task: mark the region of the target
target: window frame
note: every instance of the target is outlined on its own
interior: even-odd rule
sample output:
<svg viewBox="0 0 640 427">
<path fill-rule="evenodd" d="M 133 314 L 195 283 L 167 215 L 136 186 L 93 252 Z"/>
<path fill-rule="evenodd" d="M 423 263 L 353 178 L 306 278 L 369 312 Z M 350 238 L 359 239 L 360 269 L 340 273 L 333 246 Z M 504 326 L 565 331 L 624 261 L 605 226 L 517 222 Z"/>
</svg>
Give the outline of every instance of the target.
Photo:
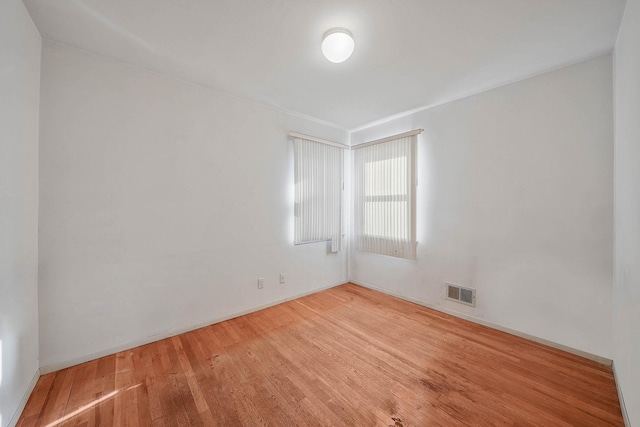
<svg viewBox="0 0 640 427">
<path fill-rule="evenodd" d="M 423 130 L 417 130 L 369 143 L 362 144 L 352 147 L 355 152 L 360 148 L 381 151 L 368 155 L 374 157 L 368 161 L 361 159 L 360 161 L 356 152 L 353 160 L 354 190 L 354 236 L 355 248 L 360 251 L 409 259 L 416 259 L 416 206 L 417 184 L 417 135 Z M 403 198 L 405 203 L 405 219 L 406 229 L 402 236 L 394 235 L 390 231 L 383 234 L 372 234 L 370 228 L 365 221 L 365 212 L 367 203 L 375 203 L 371 198 L 381 199 L 380 201 L 390 201 L 398 197 Z M 367 193 L 367 178 L 366 165 L 374 162 L 392 159 L 406 157 L 406 170 L 400 180 L 407 182 L 404 193 L 377 194 L 373 195 Z M 411 138 L 408 142 L 409 148 L 403 153 L 394 155 L 393 150 L 389 153 L 385 154 L 380 146 L 376 149 L 370 146 L 398 142 L 406 138 Z M 392 221 L 385 221 L 379 218 L 379 225 L 392 223 Z M 394 187 L 387 184 L 387 188 Z M 395 178 L 397 184 L 399 178 Z"/>
<path fill-rule="evenodd" d="M 294 140 L 294 226 L 293 245 L 300 245 L 331 241 L 331 252 L 339 252 L 342 246 L 344 215 L 344 174 L 345 159 L 344 150 L 350 148 L 345 145 L 323 140 L 305 135 L 290 133 Z M 311 182 L 305 187 L 310 193 L 316 191 L 322 195 L 318 198 L 309 200 L 309 193 L 305 200 L 300 199 L 304 190 L 300 188 L 302 179 L 317 178 L 322 182 Z M 324 205 L 322 209 L 314 211 L 303 207 L 303 203 L 319 204 Z M 321 160 L 303 157 L 313 155 L 315 149 L 315 156 L 320 152 Z M 299 170 L 301 168 L 311 167 L 313 172 Z M 307 227 L 315 227 L 320 229 L 311 231 Z M 331 176 L 331 172 L 337 172 L 337 176 Z M 324 206 L 333 202 L 333 206 Z M 331 164 L 335 159 L 337 164 Z M 339 154 L 335 151 L 330 150 L 340 150 Z M 337 200 L 337 214 L 335 204 Z M 328 215 L 335 215 L 332 219 Z M 334 211 L 330 212 L 331 207 Z"/>
</svg>

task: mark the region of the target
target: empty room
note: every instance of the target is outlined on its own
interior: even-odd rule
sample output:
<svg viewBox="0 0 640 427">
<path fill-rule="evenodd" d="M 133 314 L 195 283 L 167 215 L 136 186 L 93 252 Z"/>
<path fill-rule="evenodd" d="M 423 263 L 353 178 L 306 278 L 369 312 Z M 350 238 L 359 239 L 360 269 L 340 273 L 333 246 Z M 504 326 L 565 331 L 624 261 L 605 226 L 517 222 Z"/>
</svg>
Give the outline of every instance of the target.
<svg viewBox="0 0 640 427">
<path fill-rule="evenodd" d="M 640 0 L 297 0 L 55 0 L 0 0 L 0 426 L 446 426 L 640 426 Z"/>
</svg>

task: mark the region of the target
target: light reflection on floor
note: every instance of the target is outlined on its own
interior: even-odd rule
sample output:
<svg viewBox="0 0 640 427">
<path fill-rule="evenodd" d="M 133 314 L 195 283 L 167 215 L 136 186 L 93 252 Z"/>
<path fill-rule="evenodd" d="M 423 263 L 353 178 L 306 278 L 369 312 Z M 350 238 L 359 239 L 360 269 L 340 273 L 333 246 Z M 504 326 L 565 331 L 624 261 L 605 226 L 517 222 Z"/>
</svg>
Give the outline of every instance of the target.
<svg viewBox="0 0 640 427">
<path fill-rule="evenodd" d="M 59 419 L 48 424 L 44 427 L 52 427 L 64 422 L 95 406 L 106 400 L 107 400 L 113 397 L 118 393 L 122 391 L 128 391 L 137 388 L 142 384 L 138 384 L 124 389 L 116 390 L 106 395 L 101 397 L 86 405 L 80 407 L 76 410 L 64 416 Z"/>
</svg>

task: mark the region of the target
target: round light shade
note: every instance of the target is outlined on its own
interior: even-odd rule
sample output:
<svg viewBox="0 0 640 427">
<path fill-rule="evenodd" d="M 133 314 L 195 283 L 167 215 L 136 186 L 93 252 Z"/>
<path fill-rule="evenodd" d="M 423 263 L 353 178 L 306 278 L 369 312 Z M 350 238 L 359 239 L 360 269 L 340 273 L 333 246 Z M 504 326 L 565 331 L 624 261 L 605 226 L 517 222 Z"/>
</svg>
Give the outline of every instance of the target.
<svg viewBox="0 0 640 427">
<path fill-rule="evenodd" d="M 348 30 L 341 28 L 334 28 L 327 31 L 323 36 L 322 47 L 322 51 L 324 55 L 330 62 L 337 63 L 341 63 L 350 57 L 354 50 L 355 43 L 352 35 Z"/>
</svg>

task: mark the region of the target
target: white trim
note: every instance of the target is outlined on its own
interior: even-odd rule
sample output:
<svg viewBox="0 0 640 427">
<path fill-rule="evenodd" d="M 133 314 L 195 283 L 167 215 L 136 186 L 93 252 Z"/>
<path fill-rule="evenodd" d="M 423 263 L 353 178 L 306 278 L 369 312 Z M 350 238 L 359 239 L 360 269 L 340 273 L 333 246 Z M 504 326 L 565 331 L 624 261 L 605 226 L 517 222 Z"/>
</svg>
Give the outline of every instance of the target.
<svg viewBox="0 0 640 427">
<path fill-rule="evenodd" d="M 624 18 L 626 14 L 627 8 L 628 7 L 630 2 L 625 2 L 621 17 L 620 22 L 614 43 L 613 51 L 617 50 L 618 43 L 620 38 L 620 35 L 622 31 L 624 23 Z"/>
<path fill-rule="evenodd" d="M 407 110 L 378 119 L 353 128 L 346 127 L 341 125 L 296 111 L 272 105 L 229 93 L 206 85 L 168 74 L 102 54 L 48 38 L 42 36 L 41 45 L 45 42 L 58 45 L 87 54 L 108 60 L 109 62 L 122 64 L 140 70 L 189 85 L 199 87 L 226 97 L 263 107 L 269 110 L 287 114 L 325 126 L 346 132 L 348 135 L 419 112 L 451 103 L 473 96 L 545 74 L 610 54 L 614 51 L 615 47 L 602 50 L 590 55 L 573 60 L 551 68 L 531 73 L 524 76 L 498 83 L 476 90 L 472 90 L 465 93 L 409 110 Z M 619 33 L 616 38 L 616 43 Z"/>
<path fill-rule="evenodd" d="M 31 381 L 12 417 L 6 427 L 15 427 L 20 418 L 21 415 L 41 375 L 40 369 L 36 369 Z"/>
<path fill-rule="evenodd" d="M 53 363 L 40 367 L 40 373 L 43 375 L 100 358 L 148 344 L 178 335 L 205 327 L 238 317 L 258 311 L 293 300 L 329 289 L 347 283 L 342 281 L 333 284 L 279 299 L 271 302 L 207 321 L 191 326 L 179 328 L 160 333 L 144 338 L 130 341 L 127 343 L 93 353 L 67 360 Z"/>
<path fill-rule="evenodd" d="M 43 36 L 41 40 L 44 44 L 44 42 L 57 45 L 86 54 L 106 60 L 108 62 L 120 64 L 177 82 L 191 86 L 198 87 L 225 97 L 251 104 L 273 111 L 296 117 L 325 126 L 342 131 L 348 134 L 349 132 L 348 128 L 335 123 L 314 117 L 303 113 L 262 102 L 257 101 L 227 92 L 208 86 L 204 83 L 200 83 L 142 66 L 106 55 L 58 41 Z"/>
<path fill-rule="evenodd" d="M 341 148 L 349 150 L 350 146 L 344 144 L 315 137 L 296 132 L 290 131 L 288 134 L 289 137 L 308 140 L 311 141 L 324 144 Z"/>
<path fill-rule="evenodd" d="M 503 332 L 563 351 L 588 359 L 606 366 L 612 366 L 612 360 L 604 357 L 580 350 L 528 334 L 515 330 L 472 316 L 467 315 L 445 307 L 439 306 L 415 299 L 384 289 L 363 282 L 352 280 L 351 282 L 358 285 L 416 304 L 475 323 Z"/>
<path fill-rule="evenodd" d="M 482 93 L 491 91 L 523 81 L 541 76 L 545 74 L 573 66 L 604 56 L 611 54 L 615 49 L 612 47 L 597 52 L 592 55 L 588 55 L 550 68 L 535 72 L 519 77 L 494 84 L 478 89 L 465 92 L 412 109 L 388 116 L 382 118 L 348 130 L 349 134 L 355 133 L 414 114 L 459 101 Z"/>
<path fill-rule="evenodd" d="M 612 362 L 612 368 L 614 379 L 616 386 L 619 402 L 619 404 L 621 411 L 625 427 L 631 427 L 631 423 L 627 412 L 622 391 L 615 366 L 615 362 Z"/>
<path fill-rule="evenodd" d="M 258 311 L 342 285 L 348 282 L 339 282 L 331 285 L 300 293 L 249 309 L 238 312 L 190 327 L 181 328 L 134 341 L 105 350 L 65 361 L 42 366 L 37 370 L 25 395 L 8 426 L 13 427 L 17 421 L 40 375 L 43 375 L 103 357 L 178 335 L 228 320 Z M 612 360 L 607 358 L 524 333 L 443 307 L 440 307 L 356 280 L 350 280 L 351 283 L 407 301 L 437 311 L 519 337 L 585 358 L 607 366 L 612 366 L 622 412 L 627 427 L 631 426 L 624 404 L 623 396 L 617 380 L 615 367 Z"/>
<path fill-rule="evenodd" d="M 414 130 L 395 135 L 375 140 L 355 145 L 351 146 L 352 151 L 353 150 L 369 146 L 383 143 L 393 141 L 399 139 L 418 135 L 425 131 L 423 129 L 416 129 Z"/>
</svg>

